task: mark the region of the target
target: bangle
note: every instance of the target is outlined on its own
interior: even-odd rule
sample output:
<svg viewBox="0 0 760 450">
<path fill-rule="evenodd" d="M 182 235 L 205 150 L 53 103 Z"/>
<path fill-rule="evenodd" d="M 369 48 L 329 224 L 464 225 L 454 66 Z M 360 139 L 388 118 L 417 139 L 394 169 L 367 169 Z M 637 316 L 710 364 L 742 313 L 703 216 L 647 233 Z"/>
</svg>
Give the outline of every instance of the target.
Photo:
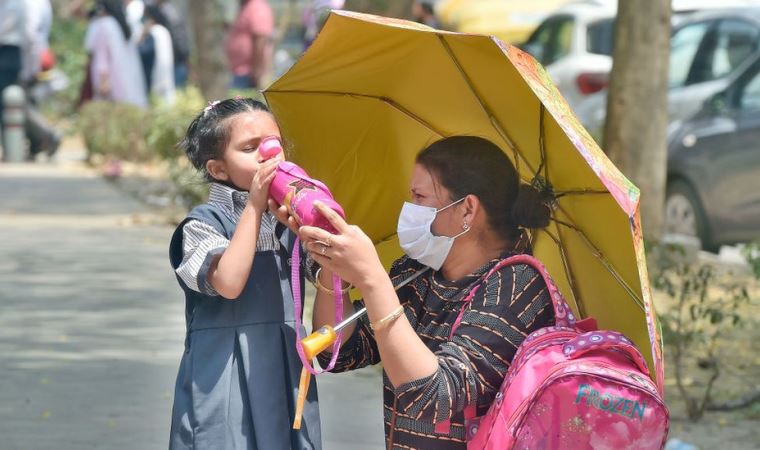
<svg viewBox="0 0 760 450">
<path fill-rule="evenodd" d="M 322 269 L 320 266 L 316 271 L 314 284 L 316 288 L 323 291 L 331 294 L 335 294 L 336 292 L 335 290 L 325 287 L 320 283 L 319 278 Z M 346 287 L 341 289 L 340 292 L 344 294 L 349 292 L 354 285 L 350 284 Z"/>
<path fill-rule="evenodd" d="M 399 305 L 399 306 L 386 316 L 385 317 L 374 322 L 371 322 L 370 325 L 373 331 L 380 331 L 386 327 L 396 319 L 402 315 L 404 311 L 403 305 Z"/>
</svg>

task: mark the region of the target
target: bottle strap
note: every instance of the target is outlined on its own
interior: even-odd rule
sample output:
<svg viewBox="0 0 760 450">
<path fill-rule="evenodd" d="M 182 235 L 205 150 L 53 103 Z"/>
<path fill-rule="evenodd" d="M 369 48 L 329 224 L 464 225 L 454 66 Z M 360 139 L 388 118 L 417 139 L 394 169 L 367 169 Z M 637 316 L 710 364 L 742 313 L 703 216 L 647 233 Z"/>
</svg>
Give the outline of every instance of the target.
<svg viewBox="0 0 760 450">
<path fill-rule="evenodd" d="M 291 275 L 295 310 L 296 332 L 296 349 L 304 368 L 310 373 L 314 375 L 320 374 L 324 372 L 328 372 L 334 368 L 339 353 L 342 337 L 342 332 L 338 332 L 336 339 L 332 347 L 332 355 L 328 366 L 322 370 L 315 369 L 305 355 L 303 348 L 301 331 L 302 323 L 302 295 L 300 287 L 300 239 L 296 238 L 292 253 L 292 258 Z M 338 276 L 333 275 L 333 287 L 335 299 L 335 324 L 340 323 L 343 319 L 343 304 L 342 281 Z"/>
</svg>

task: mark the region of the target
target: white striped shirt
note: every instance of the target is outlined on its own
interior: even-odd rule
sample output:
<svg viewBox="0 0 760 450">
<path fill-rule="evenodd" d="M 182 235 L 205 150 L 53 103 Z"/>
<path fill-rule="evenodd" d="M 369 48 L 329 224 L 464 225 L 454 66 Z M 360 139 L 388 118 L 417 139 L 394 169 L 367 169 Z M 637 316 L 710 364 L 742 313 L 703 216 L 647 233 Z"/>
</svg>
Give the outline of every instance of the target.
<svg viewBox="0 0 760 450">
<path fill-rule="evenodd" d="M 223 253 L 229 245 L 229 240 L 210 225 L 197 219 L 192 219 L 183 226 L 183 260 L 176 270 L 177 274 L 191 290 L 213 296 L 219 295 L 204 276 L 204 286 L 198 286 L 198 279 L 202 269 L 206 271 L 214 259 Z M 240 191 L 219 183 L 211 183 L 208 203 L 220 209 L 230 220 L 237 223 L 248 201 L 248 192 Z M 275 234 L 277 220 L 271 213 L 267 212 L 262 215 L 258 239 L 256 245 L 256 251 L 280 250 L 280 243 Z"/>
</svg>

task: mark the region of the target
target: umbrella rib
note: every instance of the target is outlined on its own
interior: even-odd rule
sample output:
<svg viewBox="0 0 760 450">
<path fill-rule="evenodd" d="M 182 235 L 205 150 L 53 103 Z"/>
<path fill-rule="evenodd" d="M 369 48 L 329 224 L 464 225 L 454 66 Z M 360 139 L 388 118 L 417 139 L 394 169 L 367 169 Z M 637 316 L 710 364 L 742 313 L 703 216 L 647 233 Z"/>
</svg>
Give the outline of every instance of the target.
<svg viewBox="0 0 760 450">
<path fill-rule="evenodd" d="M 570 290 L 574 302 L 578 309 L 578 313 L 580 317 L 585 317 L 585 309 L 583 306 L 581 301 L 576 293 L 577 288 L 574 275 L 570 267 L 565 250 L 560 237 L 558 233 L 557 237 L 546 228 L 540 230 L 549 236 L 555 243 L 560 251 L 560 256 L 565 274 L 566 277 L 570 286 Z"/>
<path fill-rule="evenodd" d="M 611 193 L 607 190 L 582 189 L 578 189 L 574 190 L 558 191 L 554 193 L 555 200 L 556 199 L 569 195 L 585 195 L 594 194 L 592 195 L 601 194 L 609 194 Z"/>
<path fill-rule="evenodd" d="M 390 98 L 365 94 L 329 91 L 314 91 L 292 90 L 268 90 L 268 93 L 289 94 L 305 94 L 320 95 L 343 96 L 366 98 L 380 101 L 385 103 L 409 117 L 421 124 L 431 131 L 442 137 L 447 136 L 439 130 L 438 130 L 418 116 L 396 102 Z"/>
<path fill-rule="evenodd" d="M 536 173 L 528 160 L 518 148 L 512 139 L 508 135 L 491 111 L 484 103 L 477 93 L 471 80 L 456 57 L 453 51 L 445 39 L 443 35 L 439 34 L 438 37 L 466 83 L 468 87 L 486 115 L 487 115 L 493 127 L 502 138 L 513 151 L 516 169 L 519 174 L 519 159 L 523 160 L 531 172 Z M 544 105 L 539 101 L 542 106 Z"/>
<path fill-rule="evenodd" d="M 627 293 L 643 311 L 645 311 L 645 307 L 642 301 L 635 292 L 622 277 L 614 267 L 594 244 L 589 239 L 584 232 L 571 223 L 565 222 L 555 218 L 551 219 L 556 223 L 564 226 L 576 232 L 582 239 L 585 244 L 591 249 L 593 254 L 616 280 L 624 289 Z"/>
<path fill-rule="evenodd" d="M 544 125 L 545 115 L 545 107 L 542 102 L 540 102 L 539 115 L 539 145 L 541 161 L 537 170 L 535 176 L 540 176 L 543 167 L 544 172 L 543 177 L 545 181 L 548 181 L 548 166 L 546 158 L 545 145 L 545 129 Z"/>
</svg>

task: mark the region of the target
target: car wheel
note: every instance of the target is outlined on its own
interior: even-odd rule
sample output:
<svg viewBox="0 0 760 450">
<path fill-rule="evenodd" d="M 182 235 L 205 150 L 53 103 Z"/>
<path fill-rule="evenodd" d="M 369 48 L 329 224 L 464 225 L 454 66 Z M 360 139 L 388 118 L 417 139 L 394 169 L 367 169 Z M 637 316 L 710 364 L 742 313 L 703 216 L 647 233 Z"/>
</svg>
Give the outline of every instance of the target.
<svg viewBox="0 0 760 450">
<path fill-rule="evenodd" d="M 693 190 L 687 183 L 679 180 L 676 180 L 669 183 L 667 190 L 665 206 L 665 229 L 666 233 L 680 234 L 699 238 L 702 243 L 702 247 L 709 250 L 713 249 L 708 227 L 702 207 Z"/>
</svg>

